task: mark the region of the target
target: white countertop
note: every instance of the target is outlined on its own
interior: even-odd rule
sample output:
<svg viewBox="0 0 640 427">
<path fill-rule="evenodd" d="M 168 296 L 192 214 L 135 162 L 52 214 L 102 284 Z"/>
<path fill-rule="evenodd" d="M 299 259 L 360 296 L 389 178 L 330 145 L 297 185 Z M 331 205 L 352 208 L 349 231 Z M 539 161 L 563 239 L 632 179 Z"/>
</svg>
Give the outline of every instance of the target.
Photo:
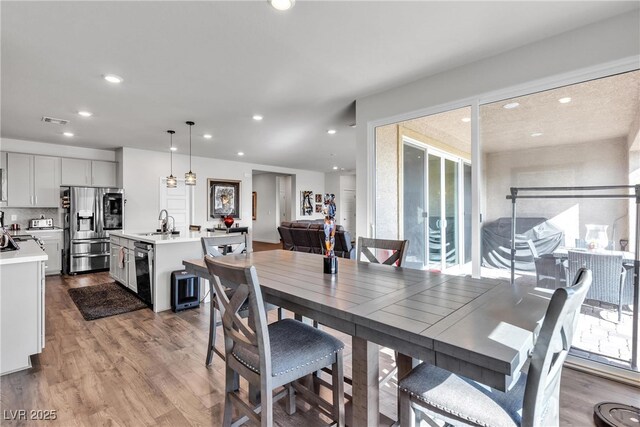
<svg viewBox="0 0 640 427">
<path fill-rule="evenodd" d="M 46 254 L 34 240 L 30 240 L 22 242 L 16 242 L 20 248 L 19 250 L 0 252 L 0 265 L 4 265 L 48 260 L 48 256 Z"/>
<path fill-rule="evenodd" d="M 31 229 L 9 230 L 6 231 L 13 237 L 15 236 L 32 235 L 37 235 L 43 233 L 51 233 L 62 232 L 63 230 L 62 228 L 54 227 L 55 228 L 43 229 Z"/>
<path fill-rule="evenodd" d="M 202 237 L 211 237 L 216 236 L 220 237 L 225 236 L 236 236 L 236 233 L 229 234 L 224 231 L 209 232 L 183 231 L 178 235 L 172 235 L 168 234 L 162 235 L 142 235 L 145 233 L 140 233 L 125 231 L 115 231 L 110 232 L 110 236 L 118 237 L 155 244 L 187 243 L 188 242 L 199 242 Z"/>
</svg>

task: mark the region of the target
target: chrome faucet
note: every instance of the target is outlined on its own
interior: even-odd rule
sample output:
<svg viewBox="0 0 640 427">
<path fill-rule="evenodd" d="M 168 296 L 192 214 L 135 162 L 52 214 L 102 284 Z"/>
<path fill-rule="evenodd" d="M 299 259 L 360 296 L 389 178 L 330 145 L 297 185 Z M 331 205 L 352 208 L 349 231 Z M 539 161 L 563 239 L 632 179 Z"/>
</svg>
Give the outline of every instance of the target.
<svg viewBox="0 0 640 427">
<path fill-rule="evenodd" d="M 166 209 L 162 209 L 159 214 L 158 220 L 162 221 L 161 222 L 161 227 L 160 232 L 164 233 L 168 232 L 168 221 L 169 215 L 167 210 Z M 164 217 L 163 215 L 164 212 Z"/>
</svg>

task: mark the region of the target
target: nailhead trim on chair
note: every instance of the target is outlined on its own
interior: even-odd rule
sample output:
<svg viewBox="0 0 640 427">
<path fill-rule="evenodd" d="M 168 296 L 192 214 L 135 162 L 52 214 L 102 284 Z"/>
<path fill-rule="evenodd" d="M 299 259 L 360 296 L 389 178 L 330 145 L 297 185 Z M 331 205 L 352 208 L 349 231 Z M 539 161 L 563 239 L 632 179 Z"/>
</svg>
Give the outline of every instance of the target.
<svg viewBox="0 0 640 427">
<path fill-rule="evenodd" d="M 467 420 L 476 424 L 483 427 L 492 427 L 492 426 L 482 422 L 478 420 L 456 412 L 451 410 L 450 408 L 444 407 L 428 400 L 423 397 L 412 392 L 405 388 L 400 388 L 401 391 L 405 392 L 419 400 L 420 400 L 444 412 L 463 419 Z"/>
<path fill-rule="evenodd" d="M 311 365 L 313 363 L 318 362 L 324 359 L 326 359 L 342 351 L 344 347 L 343 347 L 338 350 L 330 353 L 315 360 L 313 360 L 305 364 L 296 366 L 296 367 L 288 370 L 279 372 L 277 373 L 273 373 L 272 376 L 278 376 L 289 372 L 293 372 L 294 370 L 302 368 L 302 367 Z M 234 352 L 233 355 L 240 363 L 256 373 L 260 374 L 259 368 L 252 366 L 243 360 Z"/>
</svg>

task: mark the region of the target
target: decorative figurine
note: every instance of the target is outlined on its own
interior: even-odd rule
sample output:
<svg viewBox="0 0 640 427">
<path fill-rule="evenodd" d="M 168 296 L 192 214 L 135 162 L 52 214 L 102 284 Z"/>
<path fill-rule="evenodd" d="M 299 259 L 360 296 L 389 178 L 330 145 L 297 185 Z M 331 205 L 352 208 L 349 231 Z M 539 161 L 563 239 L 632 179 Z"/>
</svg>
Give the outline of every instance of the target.
<svg viewBox="0 0 640 427">
<path fill-rule="evenodd" d="M 335 274 L 337 271 L 337 261 L 334 250 L 335 244 L 335 230 L 336 232 L 335 216 L 336 212 L 335 195 L 327 193 L 324 198 L 324 206 L 323 211 L 325 216 L 324 221 L 325 247 L 324 269 L 324 273 L 329 274 Z"/>
</svg>

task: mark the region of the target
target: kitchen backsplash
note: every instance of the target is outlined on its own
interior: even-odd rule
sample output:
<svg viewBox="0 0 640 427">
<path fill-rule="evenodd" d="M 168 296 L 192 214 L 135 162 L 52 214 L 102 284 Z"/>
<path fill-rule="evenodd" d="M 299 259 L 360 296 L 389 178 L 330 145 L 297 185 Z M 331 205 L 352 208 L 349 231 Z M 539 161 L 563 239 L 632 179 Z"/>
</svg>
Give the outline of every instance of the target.
<svg viewBox="0 0 640 427">
<path fill-rule="evenodd" d="M 19 224 L 21 229 L 26 229 L 29 225 L 29 220 L 40 218 L 42 214 L 46 218 L 53 218 L 54 226 L 59 227 L 63 227 L 61 216 L 57 208 L 0 208 L 0 210 L 4 212 L 4 220 L 7 227 L 15 223 Z M 17 219 L 12 221 L 12 215 L 16 215 Z"/>
</svg>

